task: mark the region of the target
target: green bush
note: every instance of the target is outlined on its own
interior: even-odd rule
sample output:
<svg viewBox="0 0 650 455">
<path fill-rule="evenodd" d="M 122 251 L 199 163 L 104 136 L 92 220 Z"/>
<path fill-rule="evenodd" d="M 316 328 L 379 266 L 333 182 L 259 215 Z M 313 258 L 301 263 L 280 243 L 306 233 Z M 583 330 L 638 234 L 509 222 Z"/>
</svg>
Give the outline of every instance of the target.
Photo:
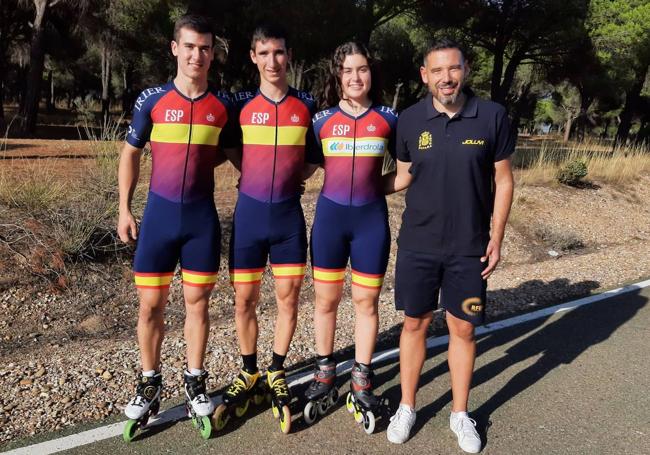
<svg viewBox="0 0 650 455">
<path fill-rule="evenodd" d="M 581 159 L 575 159 L 568 162 L 562 167 L 559 170 L 557 174 L 557 179 L 560 183 L 573 186 L 578 184 L 588 173 L 587 164 L 585 160 Z"/>
</svg>

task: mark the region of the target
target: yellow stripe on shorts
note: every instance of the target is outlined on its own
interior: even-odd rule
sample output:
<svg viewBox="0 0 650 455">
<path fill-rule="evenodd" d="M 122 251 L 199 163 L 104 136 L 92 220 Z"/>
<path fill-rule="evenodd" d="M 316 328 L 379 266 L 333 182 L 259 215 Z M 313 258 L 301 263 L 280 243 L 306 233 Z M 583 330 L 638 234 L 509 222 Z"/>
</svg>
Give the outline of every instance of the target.
<svg viewBox="0 0 650 455">
<path fill-rule="evenodd" d="M 283 264 L 277 265 L 271 264 L 273 272 L 275 278 L 299 278 L 305 276 L 305 264 Z"/>
<path fill-rule="evenodd" d="M 379 288 L 383 285 L 384 275 L 372 274 L 365 274 L 352 270 L 352 284 L 372 289 Z"/>
<path fill-rule="evenodd" d="M 182 270 L 182 277 L 184 285 L 195 286 L 210 286 L 215 284 L 218 278 L 218 274 L 216 271 L 215 273 L 197 272 L 186 270 Z"/>
<path fill-rule="evenodd" d="M 264 269 L 260 268 L 261 269 L 230 269 L 230 277 L 231 283 L 256 283 L 261 281 L 262 276 Z"/>
<path fill-rule="evenodd" d="M 313 267 L 313 277 L 314 281 L 324 282 L 328 283 L 332 283 L 343 282 L 345 275 L 345 269 L 328 269 Z"/>
<path fill-rule="evenodd" d="M 134 275 L 134 279 L 136 287 L 143 288 L 161 288 L 168 287 L 172 280 L 173 276 L 173 272 L 163 274 L 147 273 L 137 273 L 137 271 Z"/>
</svg>

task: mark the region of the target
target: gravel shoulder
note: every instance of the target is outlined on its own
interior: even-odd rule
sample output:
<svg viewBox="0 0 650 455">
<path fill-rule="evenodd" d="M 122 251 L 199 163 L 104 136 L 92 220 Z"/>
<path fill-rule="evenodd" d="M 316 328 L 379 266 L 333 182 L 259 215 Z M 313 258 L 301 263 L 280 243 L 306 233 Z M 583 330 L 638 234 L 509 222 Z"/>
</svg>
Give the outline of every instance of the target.
<svg viewBox="0 0 650 455">
<path fill-rule="evenodd" d="M 131 278 L 129 256 L 108 259 L 101 263 L 76 265 L 69 268 L 70 287 L 66 290 L 49 287 L 23 270 L 15 252 L 0 245 L 0 442 L 67 427 L 90 420 L 101 419 L 120 413 L 131 394 L 139 360 L 135 337 L 137 301 Z M 488 320 L 495 320 L 650 277 L 650 176 L 644 176 L 633 184 L 622 187 L 599 185 L 581 189 L 558 186 L 517 188 L 511 223 L 504 243 L 503 262 L 489 283 Z M 225 386 L 234 376 L 240 364 L 233 318 L 233 298 L 223 258 L 220 280 L 212 296 L 210 310 L 212 325 L 206 365 L 211 374 L 209 386 L 215 389 Z M 167 334 L 163 347 L 163 368 L 166 384 L 164 399 L 179 399 L 185 346 L 182 333 L 184 310 L 180 299 L 182 290 L 177 277 L 174 282 L 166 315 Z M 401 315 L 394 310 L 392 295 L 395 243 L 403 208 L 403 195 L 389 197 L 390 221 L 393 234 L 392 254 L 380 303 L 380 345 L 394 346 L 400 329 Z M 298 327 L 287 361 L 288 365 L 303 365 L 314 356 L 312 318 L 313 285 L 308 275 L 302 291 Z M 271 279 L 268 273 L 264 277 L 262 298 L 258 311 L 260 324 L 259 361 L 262 366 L 270 362 L 275 309 Z M 349 300 L 349 276 L 344 299 L 339 309 L 336 349 L 349 353 L 353 344 L 353 308 Z M 224 231 L 223 252 L 227 251 L 234 194 L 219 192 L 217 198 Z M 0 206 L 0 229 L 8 229 L 19 214 Z M 309 191 L 303 199 L 303 208 L 310 224 L 317 194 Z M 445 330 L 441 312 L 436 319 L 432 332 Z"/>
</svg>

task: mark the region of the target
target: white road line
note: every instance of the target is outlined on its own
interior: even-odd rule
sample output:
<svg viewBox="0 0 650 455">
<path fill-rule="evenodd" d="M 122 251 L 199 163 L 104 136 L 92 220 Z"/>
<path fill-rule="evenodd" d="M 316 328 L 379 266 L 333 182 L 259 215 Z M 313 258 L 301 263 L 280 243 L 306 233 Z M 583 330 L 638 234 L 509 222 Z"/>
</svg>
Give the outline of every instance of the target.
<svg viewBox="0 0 650 455">
<path fill-rule="evenodd" d="M 573 301 L 539 310 L 481 326 L 476 329 L 476 335 L 478 336 L 555 314 L 570 311 L 579 307 L 645 288 L 650 286 L 650 280 L 645 280 L 637 283 Z M 79 433 L 12 450 L 4 453 L 8 455 L 30 455 L 36 453 L 44 455 L 55 453 L 121 435 L 126 422 L 124 421 L 89 430 Z M 149 425 L 158 425 L 168 422 L 180 420 L 186 415 L 184 405 L 180 405 L 161 412 L 155 419 L 151 419 Z M 399 347 L 377 353 L 373 357 L 373 362 L 385 361 L 399 357 Z M 312 372 L 307 372 L 288 377 L 289 386 L 294 387 L 309 381 L 312 376 Z M 426 340 L 428 349 L 448 344 L 448 336 L 442 337 L 432 337 Z M 341 374 L 349 372 L 353 365 L 354 360 L 348 360 L 337 364 L 337 372 Z"/>
</svg>

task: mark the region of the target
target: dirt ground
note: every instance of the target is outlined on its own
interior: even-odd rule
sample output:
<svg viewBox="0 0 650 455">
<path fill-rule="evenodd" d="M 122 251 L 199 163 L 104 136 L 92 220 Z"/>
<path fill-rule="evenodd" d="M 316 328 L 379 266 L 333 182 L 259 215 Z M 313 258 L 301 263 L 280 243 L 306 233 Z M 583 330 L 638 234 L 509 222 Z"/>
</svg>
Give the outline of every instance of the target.
<svg viewBox="0 0 650 455">
<path fill-rule="evenodd" d="M 138 367 L 138 354 L 134 340 L 137 303 L 131 272 L 132 249 L 124 248 L 115 253 L 96 256 L 94 260 L 72 260 L 54 251 L 48 243 L 50 231 L 56 227 L 21 209 L 0 204 L 0 441 L 42 431 L 62 428 L 87 419 L 100 419 L 119 412 L 128 399 Z M 635 182 L 620 187 L 596 182 L 583 188 L 559 186 L 518 186 L 503 249 L 503 260 L 489 284 L 487 320 L 495 320 L 650 276 L 650 175 L 643 175 Z M 221 272 L 210 302 L 211 338 L 206 366 L 211 373 L 210 387 L 223 387 L 233 376 L 240 364 L 233 320 L 232 293 L 227 274 L 227 254 L 232 212 L 236 199 L 237 174 L 228 164 L 216 170 L 216 199 L 223 230 Z M 0 176 L 24 176 L 47 169 L 54 181 L 73 184 L 96 166 L 94 143 L 87 141 L 9 139 L 0 143 Z M 380 327 L 379 346 L 393 346 L 400 329 L 401 315 L 394 310 L 392 293 L 396 242 L 404 204 L 402 193 L 388 197 L 390 223 L 393 238 L 390 261 L 380 302 Z M 181 375 L 184 360 L 182 286 L 175 279 L 166 313 L 167 337 L 163 348 L 165 371 L 172 377 Z M 311 307 L 313 288 L 308 272 L 302 292 L 298 326 L 287 361 L 289 365 L 305 364 L 314 355 Z M 258 313 L 260 321 L 260 365 L 269 361 L 275 308 L 272 279 L 266 273 Z M 346 297 L 339 310 L 336 349 L 349 354 L 353 344 L 354 313 L 349 302 L 349 281 L 344 290 Z M 312 220 L 319 186 L 318 177 L 308 185 L 302 202 L 308 226 Z M 178 397 L 180 381 L 170 381 L 164 398 Z M 142 191 L 147 191 L 146 165 L 141 175 Z M 444 328 L 441 312 L 433 329 Z"/>
</svg>

